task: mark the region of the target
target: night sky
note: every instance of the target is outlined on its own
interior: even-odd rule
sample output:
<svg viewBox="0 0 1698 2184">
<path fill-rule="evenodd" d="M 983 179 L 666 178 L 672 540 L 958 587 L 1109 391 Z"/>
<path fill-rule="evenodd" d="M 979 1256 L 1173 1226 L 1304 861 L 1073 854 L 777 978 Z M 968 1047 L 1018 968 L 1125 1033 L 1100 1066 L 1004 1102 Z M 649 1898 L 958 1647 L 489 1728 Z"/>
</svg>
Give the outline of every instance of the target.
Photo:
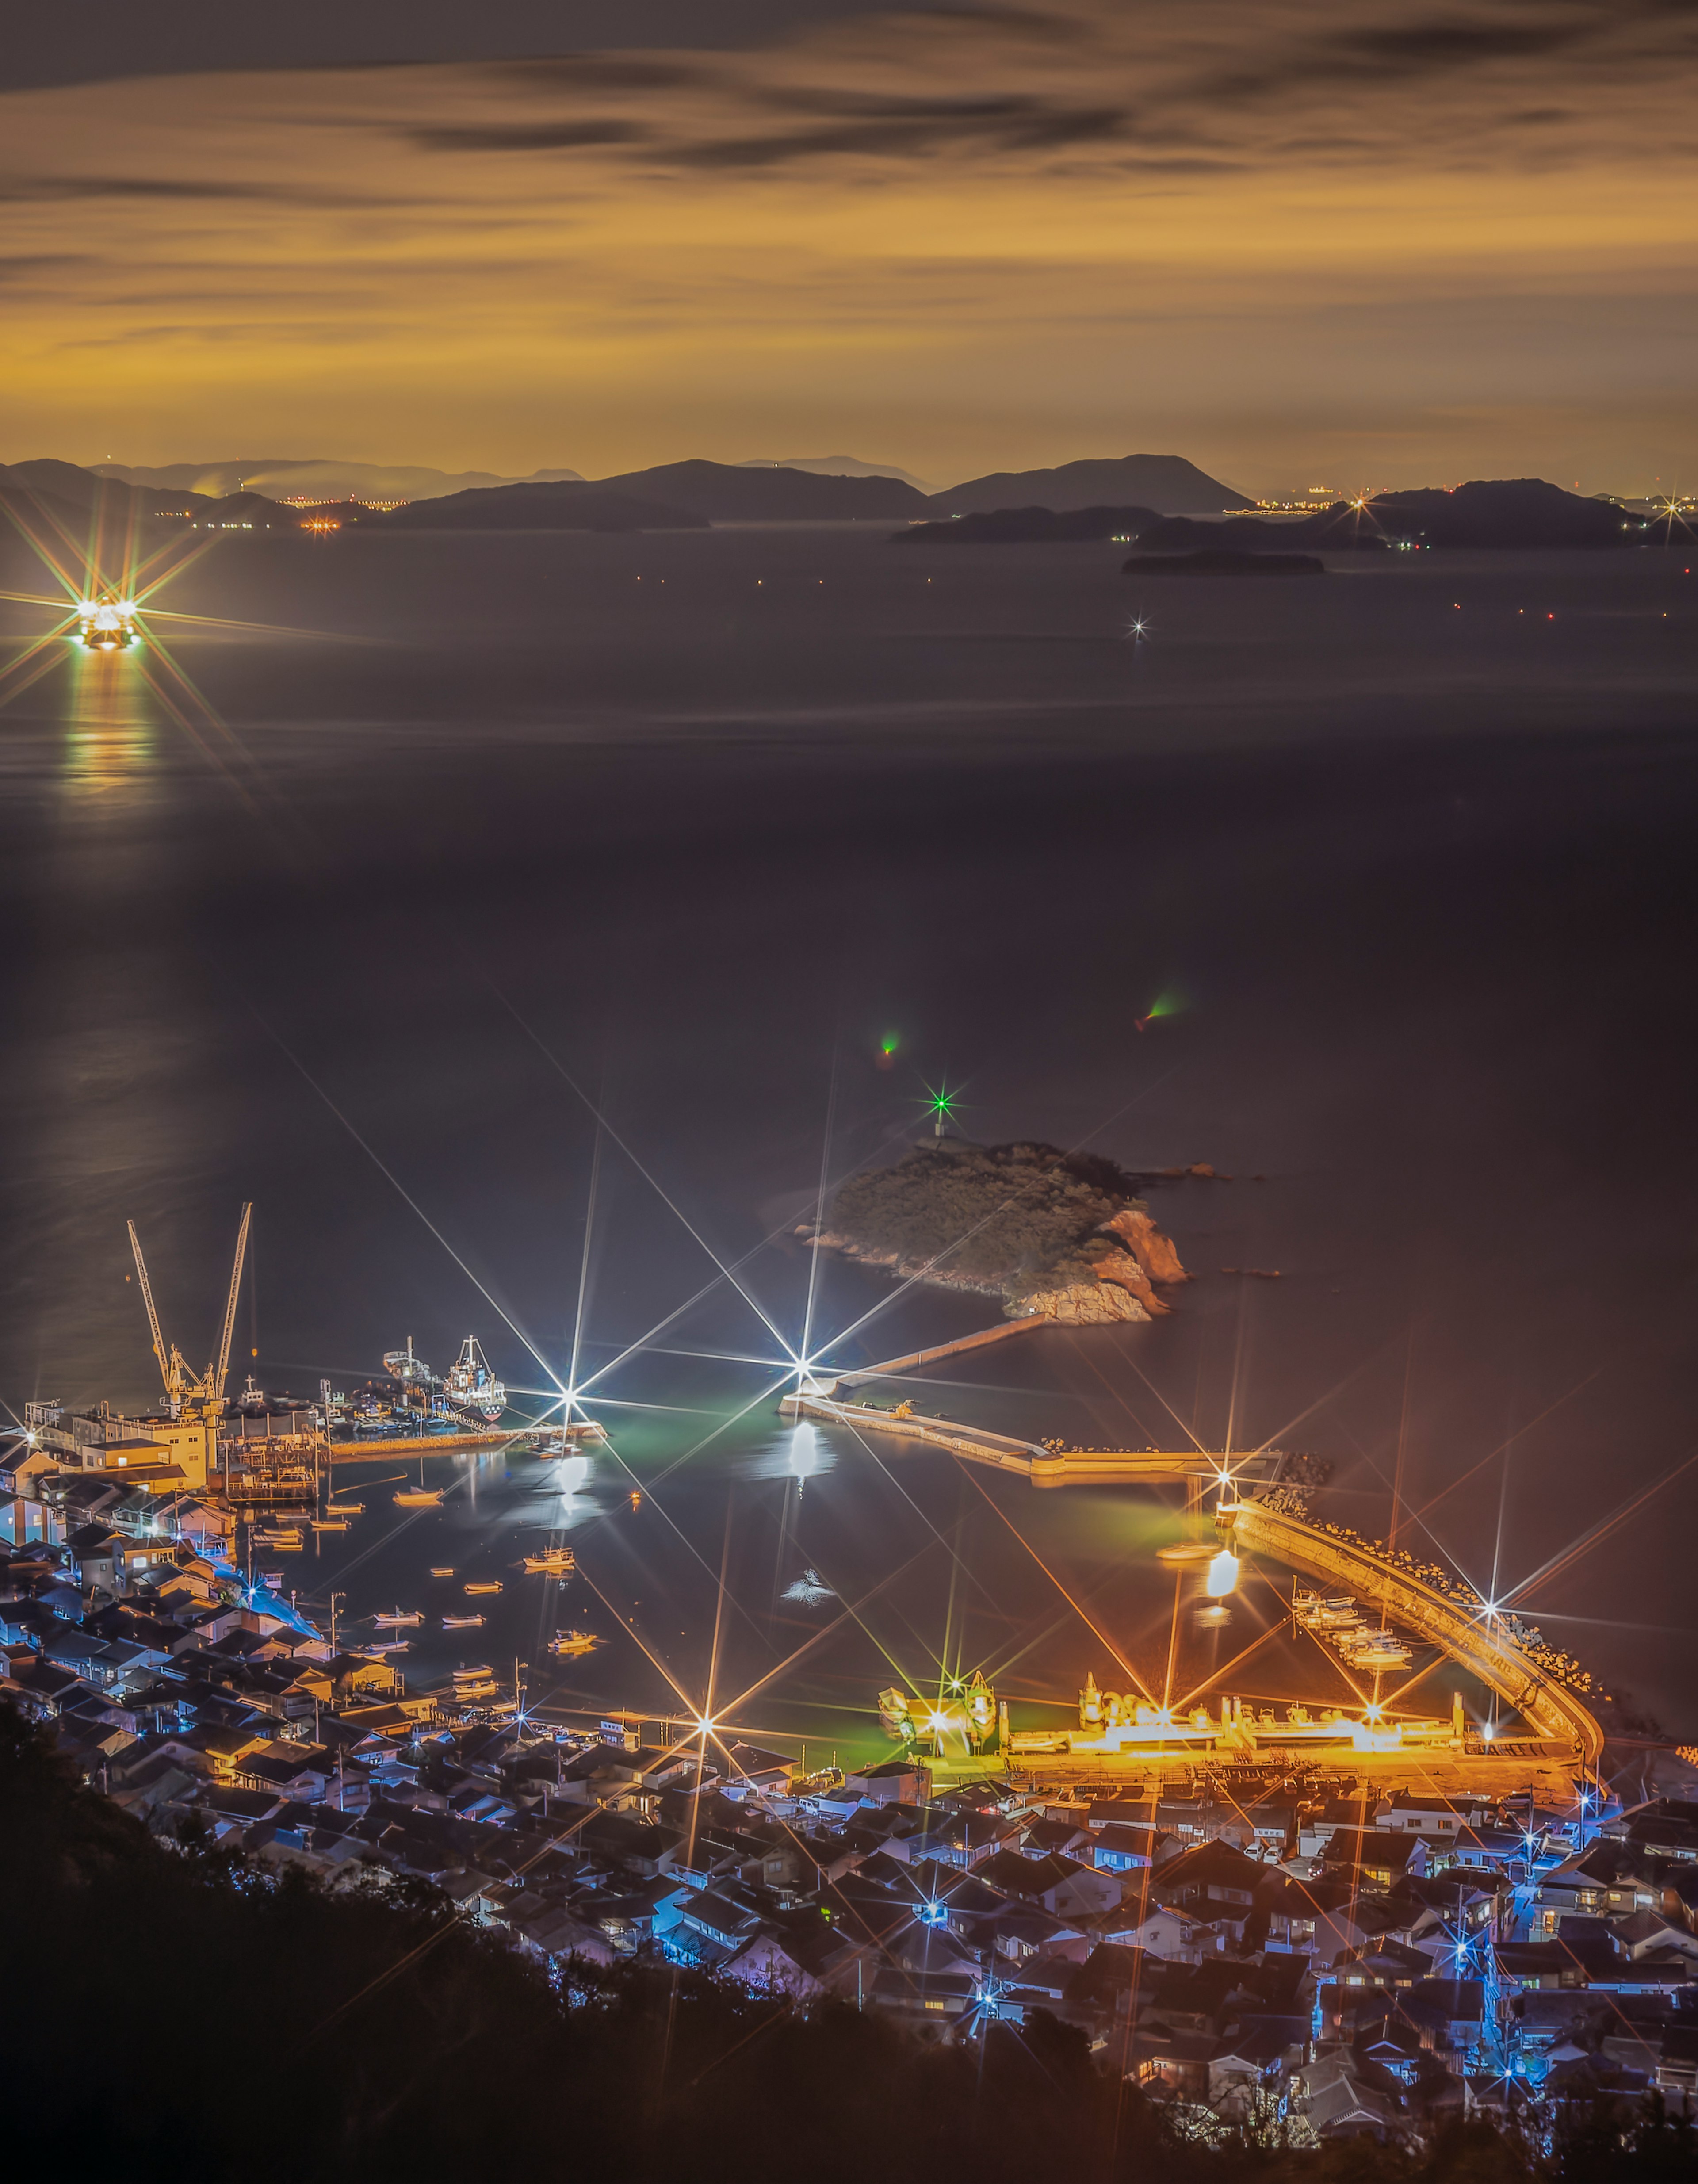
<svg viewBox="0 0 1698 2184">
<path fill-rule="evenodd" d="M 1698 17 L 1669 1 L 1197 0 L 885 14 L 821 0 L 493 7 L 124 8 L 100 1 L 20 23 L 3 58 L 0 453 L 138 462 L 316 454 L 516 471 L 564 464 L 596 476 L 663 460 L 855 453 L 935 480 L 1140 448 L 1178 451 L 1249 491 L 1439 482 L 1467 476 L 1540 474 L 1588 491 L 1646 492 L 1694 475 L 1690 76 Z"/>
</svg>

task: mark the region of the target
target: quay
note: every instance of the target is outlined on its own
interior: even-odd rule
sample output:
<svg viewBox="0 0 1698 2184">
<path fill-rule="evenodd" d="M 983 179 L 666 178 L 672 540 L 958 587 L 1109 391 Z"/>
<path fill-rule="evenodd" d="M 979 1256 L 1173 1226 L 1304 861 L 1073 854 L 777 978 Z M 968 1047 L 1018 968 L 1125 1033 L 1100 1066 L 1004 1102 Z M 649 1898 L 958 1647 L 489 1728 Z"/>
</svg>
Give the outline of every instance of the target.
<svg viewBox="0 0 1698 2184">
<path fill-rule="evenodd" d="M 781 1415 L 884 1433 L 940 1447 L 965 1460 L 1025 1477 L 1035 1488 L 1183 1483 L 1188 1511 L 1200 1511 L 1205 1490 L 1227 1483 L 1269 1486 L 1278 1482 L 1286 1462 L 1283 1451 L 1266 1451 L 1229 1456 L 1195 1448 L 1183 1451 L 1066 1450 L 917 1412 L 907 1400 L 889 1409 L 845 1395 L 871 1382 L 901 1379 L 922 1368 L 1055 1323 L 1042 1313 L 999 1323 L 946 1343 L 838 1374 L 819 1373 L 780 1401 Z"/>
<path fill-rule="evenodd" d="M 840 1401 L 834 1391 L 831 1395 L 804 1390 L 782 1399 L 782 1414 L 920 1441 L 989 1468 L 1022 1476 L 1038 1488 L 1183 1483 L 1188 1511 L 1200 1511 L 1205 1491 L 1223 1483 L 1272 1485 L 1278 1481 L 1285 1460 L 1281 1451 L 1228 1456 L 1205 1451 L 1065 1451 L 916 1412 L 906 1402 L 890 1411 L 870 1403 Z M 888 1373 L 888 1366 L 854 1376 L 857 1381 Z"/>
<path fill-rule="evenodd" d="M 1530 1656 L 1500 1618 L 1483 1607 L 1473 1610 L 1429 1586 L 1370 1543 L 1255 1501 L 1241 1501 L 1218 1512 L 1216 1521 L 1239 1552 L 1264 1555 L 1379 1607 L 1387 1618 L 1418 1633 L 1490 1688 L 1525 1720 L 1550 1749 L 1594 1769 L 1602 1754 L 1605 1739 L 1601 1726 L 1575 1691 L 1547 1674 Z"/>
</svg>

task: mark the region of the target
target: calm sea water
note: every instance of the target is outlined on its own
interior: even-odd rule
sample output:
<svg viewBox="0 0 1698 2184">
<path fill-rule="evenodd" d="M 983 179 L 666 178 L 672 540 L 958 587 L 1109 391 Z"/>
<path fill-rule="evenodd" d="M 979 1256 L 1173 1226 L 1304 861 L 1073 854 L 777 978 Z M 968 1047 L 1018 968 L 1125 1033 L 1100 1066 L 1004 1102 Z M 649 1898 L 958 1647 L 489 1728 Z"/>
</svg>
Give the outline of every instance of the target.
<svg viewBox="0 0 1698 2184">
<path fill-rule="evenodd" d="M 367 1513 L 288 1580 L 353 1619 L 392 1604 L 454 1613 L 467 1580 L 502 1578 L 484 1631 L 415 1639 L 409 1670 L 422 1681 L 475 1658 L 576 1704 L 685 1708 L 729 1702 L 776 1669 L 738 1719 L 852 1749 L 879 1684 L 983 1662 L 1031 1701 L 1115 1676 L 1104 1640 L 1166 1676 L 1170 1591 L 1150 1551 L 1181 1525 L 1156 1498 L 1046 1494 L 779 1419 L 763 1391 L 807 1312 L 808 1262 L 783 1236 L 820 1183 L 916 1132 L 927 1085 L 960 1087 L 968 1134 L 1088 1143 L 1135 1166 L 1209 1161 L 1235 1180 L 1161 1187 L 1155 1209 L 1200 1277 L 1159 1326 L 1022 1339 L 935 1391 L 953 1412 L 1090 1443 L 1280 1440 L 1331 1461 L 1330 1513 L 1407 1541 L 1447 1555 L 1684 1734 L 1692 1731 L 1693 1289 L 1694 577 L 1648 557 L 1500 557 L 1257 585 L 1123 578 L 1113 549 L 899 550 L 853 530 L 749 531 L 644 538 L 361 537 L 231 539 L 158 598 L 197 621 L 159 622 L 170 659 L 63 662 L 0 713 L 6 1047 L 0 1395 L 144 1401 L 152 1369 L 123 1224 L 138 1221 L 170 1333 L 193 1356 L 211 1348 L 239 1203 L 254 1201 L 256 1276 L 237 1360 L 274 1390 L 361 1377 L 407 1334 L 439 1366 L 473 1330 L 509 1383 L 536 1390 L 663 1329 L 599 1384 L 617 1452 L 561 1470 L 526 1459 L 432 1466 L 448 1504 L 403 1524 L 389 1466 L 349 1475 Z M 820 1286 L 816 1334 L 882 1310 L 832 1355 L 874 1358 L 978 1323 L 985 1307 L 836 1268 Z M 1183 1623 L 1175 1693 L 1261 1628 L 1264 1591 L 1219 1635 Z M 520 1551 L 569 1527 L 584 1574 L 564 1591 L 517 1574 Z M 607 1640 L 587 1660 L 545 1664 L 542 1641 L 567 1624 Z M 1244 1680 L 1271 1696 L 1300 1673 L 1276 1655 Z M 811 1607 L 782 1596 L 810 1568 L 838 1598 Z M 7 588 L 42 582 L 14 546 Z"/>
</svg>

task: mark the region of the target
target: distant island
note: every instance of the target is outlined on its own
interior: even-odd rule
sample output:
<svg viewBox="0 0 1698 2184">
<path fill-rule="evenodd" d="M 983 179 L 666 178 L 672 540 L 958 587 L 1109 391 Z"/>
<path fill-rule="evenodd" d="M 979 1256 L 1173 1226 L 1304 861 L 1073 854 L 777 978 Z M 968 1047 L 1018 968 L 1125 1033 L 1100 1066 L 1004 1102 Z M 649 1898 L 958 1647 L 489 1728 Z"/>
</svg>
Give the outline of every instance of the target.
<svg viewBox="0 0 1698 2184">
<path fill-rule="evenodd" d="M 1472 481 L 1454 488 L 1428 488 L 1385 494 L 1356 502 L 1341 502 L 1299 521 L 1275 521 L 1241 516 L 1202 524 L 1182 515 L 1170 516 L 1139 535 L 1139 549 L 1145 554 L 1168 554 L 1205 548 L 1254 552 L 1307 546 L 1332 552 L 1435 549 L 1611 549 L 1662 543 L 1662 528 L 1627 513 L 1617 503 L 1573 494 L 1543 480 Z M 1674 536 L 1684 543 L 1692 535 L 1683 524 L 1674 526 Z"/>
<path fill-rule="evenodd" d="M 1137 454 L 1113 459 L 1083 460 L 1048 469 L 992 474 L 965 482 L 931 496 L 930 507 L 944 515 L 985 512 L 1036 504 L 1061 513 L 1107 505 L 1144 505 L 1169 515 L 1200 515 L 1254 509 L 1255 503 L 1210 476 L 1184 459 L 1170 455 Z"/>
<path fill-rule="evenodd" d="M 1061 512 L 1038 506 L 996 510 L 934 521 L 916 523 L 892 535 L 892 544 L 990 545 L 1016 543 L 1059 543 L 1130 539 L 1164 520 L 1155 510 L 1143 507 L 1100 506 Z"/>
<path fill-rule="evenodd" d="M 1171 1310 L 1156 1290 L 1189 1279 L 1170 1240 L 1159 1230 L 1138 1191 L 1140 1179 L 1104 1156 L 1027 1141 L 985 1147 L 944 1139 L 921 1145 L 893 1166 L 851 1178 L 840 1188 L 813 1243 L 902 1276 L 999 1297 L 1010 1317 L 1043 1315 L 1073 1324 L 1146 1320 Z"/>
<path fill-rule="evenodd" d="M 1122 565 L 1124 574 L 1211 577 L 1320 577 L 1327 573 L 1324 563 L 1315 555 L 1279 552 L 1207 549 L 1178 554 L 1133 554 Z"/>
<path fill-rule="evenodd" d="M 709 519 L 693 510 L 645 496 L 581 482 L 560 482 L 476 489 L 416 502 L 385 512 L 350 511 L 351 520 L 395 530 L 585 531 L 612 533 L 709 528 Z"/>
</svg>

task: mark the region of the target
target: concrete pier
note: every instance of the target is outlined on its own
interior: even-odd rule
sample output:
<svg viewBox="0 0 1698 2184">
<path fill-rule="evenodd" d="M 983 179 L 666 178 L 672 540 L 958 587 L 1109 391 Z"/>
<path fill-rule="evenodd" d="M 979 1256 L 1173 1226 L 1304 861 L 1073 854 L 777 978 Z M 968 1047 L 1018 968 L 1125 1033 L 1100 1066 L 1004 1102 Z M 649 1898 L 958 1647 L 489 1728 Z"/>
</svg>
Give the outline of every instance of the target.
<svg viewBox="0 0 1698 2184">
<path fill-rule="evenodd" d="M 1476 1613 L 1429 1586 L 1369 1542 L 1324 1529 L 1285 1512 L 1250 1500 L 1221 1513 L 1216 1520 L 1240 1553 L 1260 1553 L 1377 1607 L 1387 1618 L 1427 1638 L 1500 1696 L 1550 1746 L 1595 1768 L 1605 1746 L 1604 1731 L 1578 1694 L 1546 1674 L 1497 1618 Z"/>
<path fill-rule="evenodd" d="M 1283 1457 L 1278 1451 L 1230 1457 L 1210 1451 L 1054 1451 L 1044 1446 L 908 1411 L 896 1412 L 804 1391 L 782 1399 L 782 1414 L 926 1443 L 974 1462 L 1025 1477 L 1034 1486 L 1155 1485 L 1178 1481 L 1187 1487 L 1187 1508 L 1200 1509 L 1205 1494 L 1220 1481 L 1227 1467 L 1235 1485 L 1268 1484 L 1278 1477 Z"/>
</svg>

